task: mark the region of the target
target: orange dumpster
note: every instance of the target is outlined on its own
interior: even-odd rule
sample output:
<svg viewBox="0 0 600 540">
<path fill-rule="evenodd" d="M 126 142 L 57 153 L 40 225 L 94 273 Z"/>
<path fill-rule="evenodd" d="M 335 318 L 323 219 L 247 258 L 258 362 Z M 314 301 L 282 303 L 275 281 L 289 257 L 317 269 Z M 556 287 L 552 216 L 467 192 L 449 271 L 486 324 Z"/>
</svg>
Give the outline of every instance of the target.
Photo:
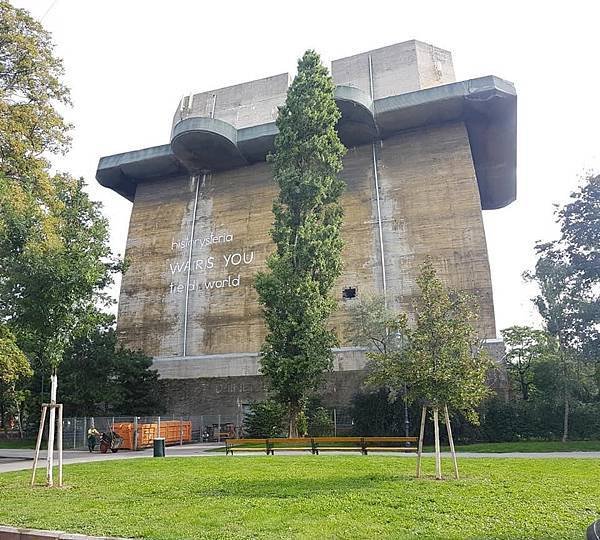
<svg viewBox="0 0 600 540">
<path fill-rule="evenodd" d="M 161 421 L 160 426 L 160 436 L 165 438 L 165 444 L 177 444 L 181 441 L 186 442 L 191 442 L 191 421 L 172 421 Z M 155 438 L 158 437 L 158 423 L 138 423 L 137 430 L 137 448 L 144 448 L 151 447 Z M 122 449 L 134 449 L 134 422 L 115 422 L 114 426 L 114 430 L 123 440 Z"/>
</svg>

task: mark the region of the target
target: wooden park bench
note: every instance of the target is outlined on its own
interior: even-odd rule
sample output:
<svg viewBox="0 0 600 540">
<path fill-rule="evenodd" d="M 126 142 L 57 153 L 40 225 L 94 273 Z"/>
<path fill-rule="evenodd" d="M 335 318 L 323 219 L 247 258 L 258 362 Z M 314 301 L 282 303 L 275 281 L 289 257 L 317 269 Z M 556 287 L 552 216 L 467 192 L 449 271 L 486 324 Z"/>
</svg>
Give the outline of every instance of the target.
<svg viewBox="0 0 600 540">
<path fill-rule="evenodd" d="M 322 451 L 348 451 L 359 450 L 363 455 L 367 455 L 369 451 L 383 451 L 416 452 L 417 448 L 413 443 L 417 442 L 417 437 L 307 437 L 305 438 L 279 438 L 231 439 L 225 440 L 226 455 L 234 455 L 234 451 L 264 451 L 268 455 L 274 455 L 275 449 L 299 451 L 310 451 L 313 455 L 317 455 Z"/>
</svg>

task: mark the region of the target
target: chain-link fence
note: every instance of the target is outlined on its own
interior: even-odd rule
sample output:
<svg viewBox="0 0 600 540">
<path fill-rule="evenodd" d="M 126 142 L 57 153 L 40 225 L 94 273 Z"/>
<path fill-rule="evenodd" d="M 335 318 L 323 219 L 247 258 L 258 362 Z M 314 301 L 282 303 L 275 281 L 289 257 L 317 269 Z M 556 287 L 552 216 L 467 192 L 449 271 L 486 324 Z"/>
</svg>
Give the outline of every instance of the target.
<svg viewBox="0 0 600 540">
<path fill-rule="evenodd" d="M 211 415 L 163 416 L 75 417 L 63 418 L 63 449 L 87 449 L 90 437 L 94 437 L 96 445 L 100 443 L 101 434 L 110 434 L 115 433 L 123 440 L 119 448 L 127 450 L 137 450 L 151 447 L 155 437 L 164 437 L 167 445 L 194 443 L 220 443 L 229 438 L 240 438 L 244 436 L 244 414 L 230 415 L 215 414 Z M 352 430 L 352 420 L 348 410 L 338 409 L 329 409 L 334 435 L 346 435 Z"/>
</svg>

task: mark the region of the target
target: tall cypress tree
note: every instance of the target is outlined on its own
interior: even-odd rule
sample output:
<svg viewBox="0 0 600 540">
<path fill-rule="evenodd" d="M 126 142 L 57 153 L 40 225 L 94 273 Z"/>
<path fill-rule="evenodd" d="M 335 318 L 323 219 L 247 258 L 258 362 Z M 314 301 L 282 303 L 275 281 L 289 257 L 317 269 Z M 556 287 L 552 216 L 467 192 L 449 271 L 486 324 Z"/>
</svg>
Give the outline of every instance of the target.
<svg viewBox="0 0 600 540">
<path fill-rule="evenodd" d="M 336 336 L 327 326 L 327 320 L 336 304 L 329 292 L 342 270 L 341 252 L 343 244 L 340 232 L 343 216 L 340 200 L 345 183 L 338 177 L 345 149 L 338 137 L 335 127 L 340 115 L 334 99 L 334 84 L 316 51 L 308 50 L 298 62 L 298 72 L 288 91 L 285 105 L 279 109 L 277 124 L 279 132 L 275 140 L 275 150 L 270 159 L 280 191 L 273 205 L 274 221 L 270 234 L 277 248 L 267 261 L 268 270 L 257 275 L 255 283 L 264 312 L 268 333 L 262 349 L 261 370 L 268 382 L 273 397 L 287 407 L 289 419 L 289 437 L 297 436 L 297 417 L 308 394 L 322 384 L 324 372 L 332 367 L 333 355 L 331 348 L 337 344 Z"/>
</svg>

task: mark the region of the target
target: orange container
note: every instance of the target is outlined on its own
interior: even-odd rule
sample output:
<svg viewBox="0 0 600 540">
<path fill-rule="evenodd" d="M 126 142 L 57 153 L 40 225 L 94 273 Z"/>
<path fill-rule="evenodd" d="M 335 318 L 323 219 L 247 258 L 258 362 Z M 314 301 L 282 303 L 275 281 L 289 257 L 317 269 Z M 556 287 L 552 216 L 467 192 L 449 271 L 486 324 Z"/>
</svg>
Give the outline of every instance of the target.
<svg viewBox="0 0 600 540">
<path fill-rule="evenodd" d="M 181 441 L 186 442 L 191 442 L 191 421 L 182 421 L 173 420 L 171 421 L 161 421 L 160 426 L 160 436 L 165 438 L 165 444 L 177 444 Z M 141 448 L 152 447 L 154 438 L 158 437 L 158 423 L 138 423 L 137 448 Z M 114 423 L 114 430 L 123 440 L 122 449 L 134 449 L 134 424 L 131 422 Z"/>
</svg>

